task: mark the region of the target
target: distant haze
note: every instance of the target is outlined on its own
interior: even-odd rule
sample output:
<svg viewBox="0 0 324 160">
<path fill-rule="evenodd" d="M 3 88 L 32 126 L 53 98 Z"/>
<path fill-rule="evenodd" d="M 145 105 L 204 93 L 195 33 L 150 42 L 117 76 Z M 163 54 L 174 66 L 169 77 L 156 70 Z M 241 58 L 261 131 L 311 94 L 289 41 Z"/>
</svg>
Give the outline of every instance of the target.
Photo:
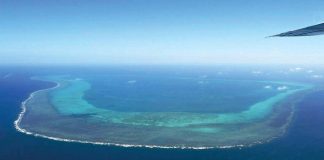
<svg viewBox="0 0 324 160">
<path fill-rule="evenodd" d="M 287 38 L 264 38 L 267 36 L 319 23 L 324 22 L 324 0 L 284 0 L 280 1 L 260 0 L 169 0 L 92 0 L 72 0 L 68 1 L 62 0 L 55 1 L 33 0 L 20 1 L 10 0 L 0 0 L 0 64 L 7 64 L 217 64 L 228 63 L 301 64 L 324 64 L 324 36 Z"/>
</svg>

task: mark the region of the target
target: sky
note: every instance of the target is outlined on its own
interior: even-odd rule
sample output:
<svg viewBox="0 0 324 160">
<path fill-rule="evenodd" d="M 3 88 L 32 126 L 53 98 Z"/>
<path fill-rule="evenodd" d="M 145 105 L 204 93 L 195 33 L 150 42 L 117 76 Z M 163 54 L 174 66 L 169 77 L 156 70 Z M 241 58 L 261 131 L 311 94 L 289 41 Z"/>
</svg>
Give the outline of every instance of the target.
<svg viewBox="0 0 324 160">
<path fill-rule="evenodd" d="M 255 64 L 324 64 L 324 36 L 283 38 L 264 38 L 268 36 L 324 22 L 324 0 L 282 0 L 278 1 L 270 0 L 101 0 L 0 0 L 0 64 Z"/>
</svg>

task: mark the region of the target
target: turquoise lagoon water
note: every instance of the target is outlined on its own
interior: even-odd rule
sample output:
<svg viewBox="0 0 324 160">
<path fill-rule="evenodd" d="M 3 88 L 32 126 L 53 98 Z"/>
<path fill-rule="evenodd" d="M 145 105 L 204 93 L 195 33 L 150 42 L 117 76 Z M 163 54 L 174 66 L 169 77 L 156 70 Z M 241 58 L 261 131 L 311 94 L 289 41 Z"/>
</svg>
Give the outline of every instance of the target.
<svg viewBox="0 0 324 160">
<path fill-rule="evenodd" d="M 283 134 L 291 119 L 296 101 L 294 98 L 312 87 L 306 84 L 276 81 L 263 81 L 245 78 L 239 79 L 217 78 L 206 75 L 195 76 L 180 74 L 169 74 L 161 73 L 157 74 L 137 73 L 132 72 L 120 74 L 116 73 L 108 75 L 98 74 L 59 76 L 42 76 L 35 79 L 53 82 L 60 84 L 54 88 L 37 92 L 26 103 L 26 112 L 19 126 L 30 132 L 50 137 L 88 142 L 134 146 L 142 146 L 196 148 L 223 147 L 250 145 L 268 141 Z"/>
</svg>

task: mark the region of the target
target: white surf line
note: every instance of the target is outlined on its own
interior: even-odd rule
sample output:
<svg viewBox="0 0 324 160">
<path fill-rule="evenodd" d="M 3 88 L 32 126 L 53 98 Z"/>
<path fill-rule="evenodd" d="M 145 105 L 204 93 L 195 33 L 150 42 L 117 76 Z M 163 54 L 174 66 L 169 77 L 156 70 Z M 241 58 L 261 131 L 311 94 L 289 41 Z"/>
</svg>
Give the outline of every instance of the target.
<svg viewBox="0 0 324 160">
<path fill-rule="evenodd" d="M 245 144 L 229 145 L 210 147 L 200 147 L 180 146 L 169 146 L 149 145 L 143 145 L 127 144 L 123 144 L 104 142 L 91 141 L 81 140 L 69 139 L 56 137 L 48 136 L 41 134 L 28 131 L 25 129 L 20 127 L 19 125 L 21 122 L 23 117 L 26 112 L 26 104 L 29 100 L 33 98 L 36 93 L 43 91 L 55 89 L 61 86 L 61 84 L 57 82 L 51 81 L 50 82 L 56 83 L 56 86 L 50 88 L 38 90 L 34 92 L 32 92 L 28 98 L 24 101 L 22 102 L 21 106 L 22 110 L 19 114 L 18 119 L 14 121 L 14 125 L 16 130 L 20 132 L 25 134 L 43 138 L 57 141 L 87 144 L 102 145 L 112 146 L 125 147 L 139 147 L 143 148 L 143 147 L 147 148 L 151 148 L 172 149 L 192 149 L 196 150 L 213 149 L 224 149 L 237 148 L 250 147 L 259 144 L 261 144 L 269 142 L 274 139 L 280 137 L 280 136 L 271 137 L 266 140 L 262 141 L 258 141 L 251 143 L 247 145 Z M 286 129 L 288 125 L 284 127 Z"/>
<path fill-rule="evenodd" d="M 61 86 L 59 83 L 55 82 L 53 82 L 57 84 L 54 87 L 38 90 L 34 92 L 31 93 L 28 98 L 21 103 L 21 107 L 22 111 L 19 114 L 18 119 L 14 121 L 14 125 L 17 131 L 30 135 L 34 133 L 29 132 L 25 129 L 21 128 L 19 125 L 22 120 L 23 117 L 26 112 L 26 104 L 29 100 L 33 98 L 35 94 L 39 92 L 48 90 L 55 89 Z"/>
</svg>

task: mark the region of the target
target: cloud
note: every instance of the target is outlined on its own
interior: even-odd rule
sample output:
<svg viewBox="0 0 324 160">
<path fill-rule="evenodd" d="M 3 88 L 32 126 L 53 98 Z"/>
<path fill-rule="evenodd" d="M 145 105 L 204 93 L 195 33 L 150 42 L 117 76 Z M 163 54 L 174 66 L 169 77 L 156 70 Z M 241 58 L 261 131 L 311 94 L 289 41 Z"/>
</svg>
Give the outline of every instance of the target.
<svg viewBox="0 0 324 160">
<path fill-rule="evenodd" d="M 268 85 L 263 87 L 266 89 L 272 89 L 272 86 L 270 85 Z"/>
<path fill-rule="evenodd" d="M 198 84 L 204 84 L 206 82 L 204 81 L 198 81 Z"/>
<path fill-rule="evenodd" d="M 203 75 L 199 77 L 202 78 L 205 79 L 203 78 L 208 78 L 208 75 Z"/>
<path fill-rule="evenodd" d="M 308 70 L 307 73 L 313 73 L 315 71 L 311 70 Z"/>
<path fill-rule="evenodd" d="M 260 71 L 253 71 L 250 73 L 255 74 L 262 74 L 264 72 Z"/>
<path fill-rule="evenodd" d="M 5 75 L 4 74 L 3 79 L 6 79 L 12 76 L 12 73 L 9 73 Z"/>
<path fill-rule="evenodd" d="M 278 89 L 276 90 L 280 91 L 287 90 L 289 88 L 286 86 L 280 86 L 276 88 Z"/>
<path fill-rule="evenodd" d="M 317 78 L 315 79 L 324 78 L 324 76 L 322 75 L 312 75 L 312 78 Z"/>
<path fill-rule="evenodd" d="M 303 70 L 303 68 L 299 67 L 295 67 L 297 68 L 290 68 L 289 71 L 292 72 L 298 72 Z"/>
<path fill-rule="evenodd" d="M 134 80 L 130 80 L 126 82 L 129 84 L 134 84 L 138 81 Z"/>
</svg>

